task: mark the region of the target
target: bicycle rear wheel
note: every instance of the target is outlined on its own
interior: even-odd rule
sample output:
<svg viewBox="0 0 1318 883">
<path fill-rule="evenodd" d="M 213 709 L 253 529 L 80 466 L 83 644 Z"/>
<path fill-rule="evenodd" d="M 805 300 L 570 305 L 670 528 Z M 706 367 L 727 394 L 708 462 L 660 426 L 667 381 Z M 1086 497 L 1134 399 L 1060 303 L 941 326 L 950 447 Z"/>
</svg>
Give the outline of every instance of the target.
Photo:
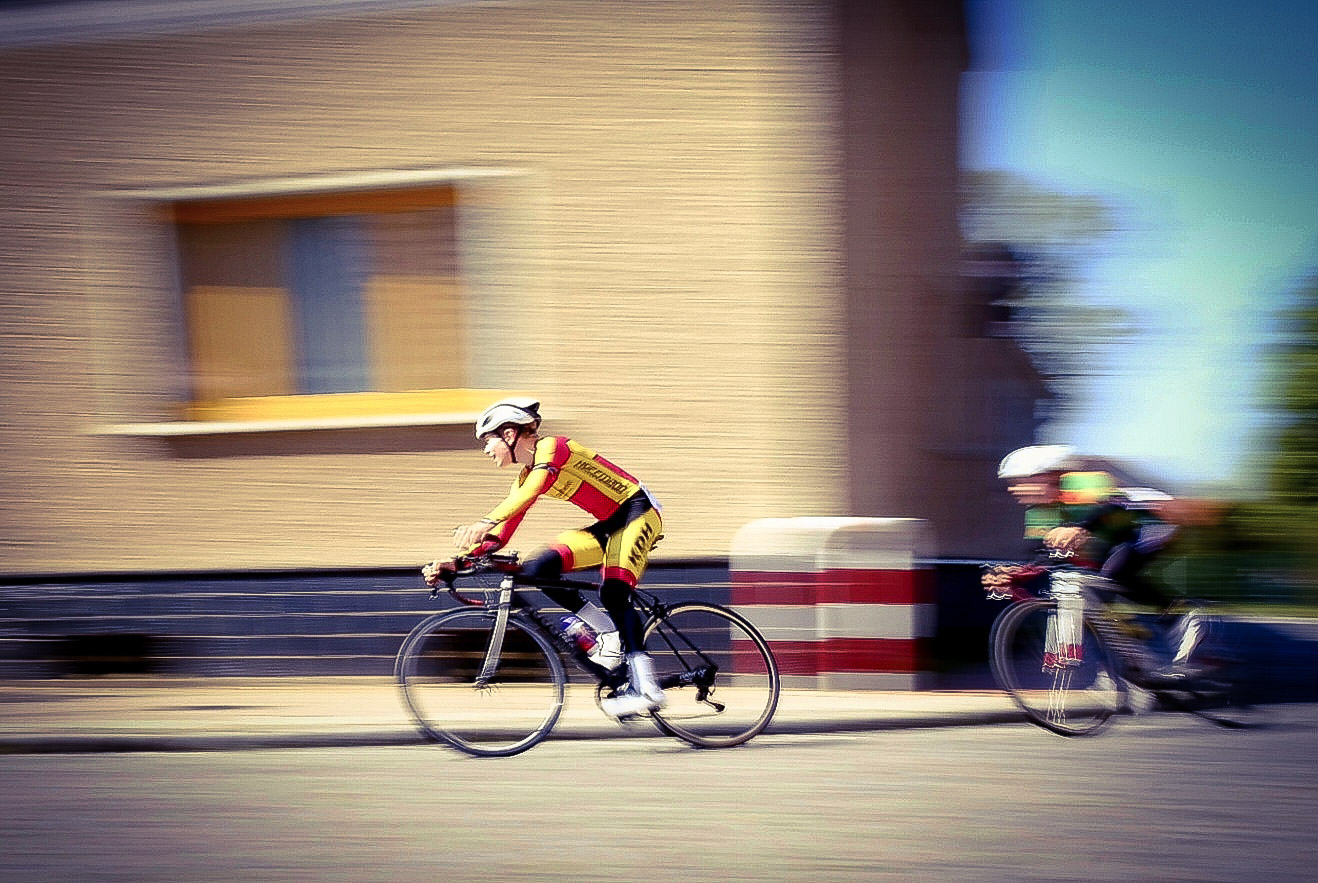
<svg viewBox="0 0 1318 883">
<path fill-rule="evenodd" d="M 1172 694 L 1164 693 L 1160 694 L 1173 708 L 1180 707 L 1220 727 L 1232 729 L 1252 729 L 1266 726 L 1266 717 L 1254 703 L 1244 685 L 1224 675 L 1216 677 L 1211 675 L 1196 680 L 1179 693 Z"/>
<path fill-rule="evenodd" d="M 473 608 L 439 614 L 421 622 L 405 640 L 396 657 L 395 674 L 410 712 L 424 734 L 474 756 L 508 756 L 527 750 L 545 738 L 556 723 L 563 708 L 566 674 L 550 639 L 516 613 L 509 617 L 496 670 L 484 681 L 480 677 L 496 624 L 495 612 Z"/>
<path fill-rule="evenodd" d="M 690 601 L 668 608 L 666 615 L 651 619 L 645 630 L 645 648 L 654 661 L 656 678 L 665 691 L 666 705 L 651 716 L 661 731 L 701 748 L 719 748 L 740 745 L 763 731 L 772 719 L 780 694 L 780 679 L 777 664 L 765 639 L 745 617 L 718 605 Z"/>
<path fill-rule="evenodd" d="M 1112 715 L 1126 708 L 1126 685 L 1115 657 L 1087 620 L 1083 622 L 1081 648 L 1063 665 L 1056 658 L 1058 615 L 1057 602 L 1049 600 L 1030 600 L 1011 605 L 994 623 L 991 638 L 991 665 L 996 680 L 1033 723 L 1060 735 L 1075 736 L 1095 733 L 1106 724 Z"/>
</svg>

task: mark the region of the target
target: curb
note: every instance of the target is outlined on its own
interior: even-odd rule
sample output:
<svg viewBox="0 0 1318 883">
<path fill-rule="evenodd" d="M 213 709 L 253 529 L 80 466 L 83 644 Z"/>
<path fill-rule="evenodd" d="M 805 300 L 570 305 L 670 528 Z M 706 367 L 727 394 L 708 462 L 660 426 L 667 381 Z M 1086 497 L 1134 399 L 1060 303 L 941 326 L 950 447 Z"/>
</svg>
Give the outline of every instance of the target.
<svg viewBox="0 0 1318 883">
<path fill-rule="evenodd" d="M 148 735 L 139 734 L 19 735 L 0 737 L 0 755 L 134 753 L 221 752 L 225 751 L 428 746 L 436 744 L 415 730 L 382 730 L 367 732 L 328 732 L 249 734 Z M 862 718 L 825 720 L 786 720 L 772 722 L 763 735 L 812 735 L 989 725 L 1025 722 L 1024 714 L 1015 710 L 950 712 L 918 716 Z M 623 726 L 604 723 L 599 725 L 558 725 L 546 741 L 578 741 L 618 739 L 663 739 L 685 744 L 647 725 Z"/>
</svg>

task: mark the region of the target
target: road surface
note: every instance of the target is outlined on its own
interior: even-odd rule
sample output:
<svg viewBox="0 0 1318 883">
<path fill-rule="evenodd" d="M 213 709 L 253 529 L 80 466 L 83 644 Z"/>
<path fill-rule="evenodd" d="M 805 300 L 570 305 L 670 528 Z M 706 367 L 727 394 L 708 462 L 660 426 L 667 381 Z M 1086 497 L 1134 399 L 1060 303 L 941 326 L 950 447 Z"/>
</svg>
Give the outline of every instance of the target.
<svg viewBox="0 0 1318 883">
<path fill-rule="evenodd" d="M 1279 707 L 1266 730 L 1226 731 L 1189 717 L 1162 714 L 1124 720 L 1096 739 L 1065 740 L 1024 724 L 863 733 L 769 736 L 729 751 L 697 751 L 665 738 L 550 742 L 510 759 L 470 759 L 438 746 L 141 754 L 0 756 L 0 879 L 7 881 L 458 881 L 1016 880 L 1311 880 L 1318 862 L 1314 820 L 1318 799 L 1318 705 Z"/>
</svg>

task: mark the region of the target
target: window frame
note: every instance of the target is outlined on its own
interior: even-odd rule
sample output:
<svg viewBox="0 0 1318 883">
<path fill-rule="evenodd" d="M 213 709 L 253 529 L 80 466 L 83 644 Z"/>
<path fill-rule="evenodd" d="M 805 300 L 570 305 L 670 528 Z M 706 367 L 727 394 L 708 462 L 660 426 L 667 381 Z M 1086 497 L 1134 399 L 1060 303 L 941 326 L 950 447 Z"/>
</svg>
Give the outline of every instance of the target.
<svg viewBox="0 0 1318 883">
<path fill-rule="evenodd" d="M 520 392 L 510 388 L 461 388 L 383 392 L 377 391 L 238 397 L 203 403 L 189 398 L 180 402 L 182 419 L 111 424 L 95 428 L 94 434 L 155 437 L 177 437 L 459 425 L 474 421 L 488 401 Z M 291 205 L 304 196 L 309 204 L 342 194 L 369 204 L 372 192 L 449 187 L 464 189 L 521 175 L 520 171 L 498 168 L 448 168 L 444 169 L 394 170 L 294 177 L 229 183 L 115 191 L 104 195 L 151 205 L 160 221 L 172 225 L 180 219 L 176 207 L 230 201 L 263 201 Z M 466 249 L 464 224 L 460 217 L 458 227 L 459 249 Z M 185 328 L 176 332 L 185 337 Z"/>
</svg>

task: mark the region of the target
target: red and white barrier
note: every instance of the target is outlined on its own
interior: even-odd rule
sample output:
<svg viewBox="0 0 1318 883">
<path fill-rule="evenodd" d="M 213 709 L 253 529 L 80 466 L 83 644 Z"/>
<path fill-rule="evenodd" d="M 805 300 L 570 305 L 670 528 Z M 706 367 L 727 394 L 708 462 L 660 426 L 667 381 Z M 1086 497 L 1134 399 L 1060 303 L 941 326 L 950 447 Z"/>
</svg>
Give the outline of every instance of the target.
<svg viewBox="0 0 1318 883">
<path fill-rule="evenodd" d="M 924 520 L 904 518 L 801 517 L 757 520 L 741 528 L 734 537 L 731 552 L 732 605 L 749 618 L 770 641 L 787 686 L 833 689 L 920 689 L 928 685 L 928 644 L 934 633 L 936 614 L 933 570 L 919 563 L 933 557 L 932 529 Z"/>
</svg>

